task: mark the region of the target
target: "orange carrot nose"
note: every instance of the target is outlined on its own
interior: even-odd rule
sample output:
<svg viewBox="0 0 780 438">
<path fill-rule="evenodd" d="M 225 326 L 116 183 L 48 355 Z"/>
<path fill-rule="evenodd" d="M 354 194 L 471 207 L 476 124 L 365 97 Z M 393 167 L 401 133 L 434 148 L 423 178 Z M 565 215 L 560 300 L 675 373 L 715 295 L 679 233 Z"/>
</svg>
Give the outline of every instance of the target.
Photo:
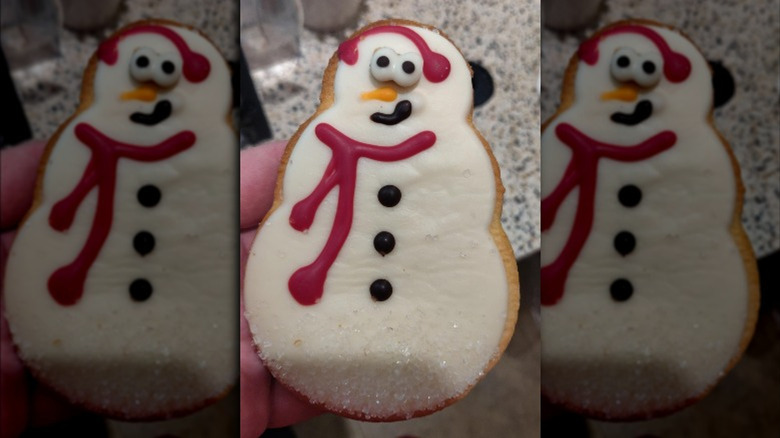
<svg viewBox="0 0 780 438">
<path fill-rule="evenodd" d="M 630 85 L 625 85 L 614 90 L 606 92 L 601 95 L 601 100 L 620 100 L 624 101 L 631 102 L 637 99 L 638 95 L 638 91 L 636 86 Z"/>
<path fill-rule="evenodd" d="M 156 100 L 157 94 L 157 90 L 154 86 L 148 85 L 142 85 L 134 90 L 126 91 L 120 95 L 120 99 L 125 100 L 139 100 L 149 102 Z"/>
<path fill-rule="evenodd" d="M 397 92 L 393 88 L 389 87 L 383 87 L 371 91 L 362 93 L 360 98 L 367 100 L 375 99 L 390 102 L 394 101 L 397 97 Z"/>
</svg>

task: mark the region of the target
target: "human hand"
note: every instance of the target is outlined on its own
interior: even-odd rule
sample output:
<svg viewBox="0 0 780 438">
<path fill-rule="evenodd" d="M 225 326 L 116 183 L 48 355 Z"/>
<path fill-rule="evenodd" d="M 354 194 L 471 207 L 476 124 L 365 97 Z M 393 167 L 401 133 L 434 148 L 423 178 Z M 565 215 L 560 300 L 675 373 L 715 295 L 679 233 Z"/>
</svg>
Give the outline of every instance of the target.
<svg viewBox="0 0 780 438">
<path fill-rule="evenodd" d="M 243 290 L 243 280 L 247 257 L 258 228 L 258 224 L 269 210 L 273 202 L 278 168 L 286 143 L 278 141 L 243 150 L 240 157 L 240 214 L 241 234 L 240 238 L 241 256 L 241 307 L 240 354 L 241 434 L 242 438 L 256 438 L 267 428 L 274 428 L 290 425 L 321 413 L 319 409 L 302 401 L 277 382 L 264 366 L 257 355 L 247 323 L 244 317 Z"/>
<path fill-rule="evenodd" d="M 17 146 L 3 149 L 0 152 L 0 407 L 0 437 L 17 437 L 29 426 L 36 427 L 51 424 L 75 415 L 81 411 L 67 402 L 47 388 L 39 385 L 28 373 L 15 351 L 5 314 L 2 297 L 6 262 L 17 227 L 30 207 L 33 199 L 39 164 L 45 148 L 45 142 L 33 141 Z"/>
</svg>

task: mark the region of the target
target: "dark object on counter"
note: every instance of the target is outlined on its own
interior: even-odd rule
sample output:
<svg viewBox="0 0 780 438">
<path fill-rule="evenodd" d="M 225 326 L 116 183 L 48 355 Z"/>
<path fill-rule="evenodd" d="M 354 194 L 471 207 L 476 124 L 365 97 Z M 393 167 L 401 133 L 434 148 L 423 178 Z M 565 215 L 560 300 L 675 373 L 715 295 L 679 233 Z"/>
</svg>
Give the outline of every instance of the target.
<svg viewBox="0 0 780 438">
<path fill-rule="evenodd" d="M 240 95 L 239 122 L 240 147 L 244 147 L 262 142 L 271 138 L 271 131 L 262 109 L 262 105 L 256 93 L 248 68 L 246 61 L 242 52 L 240 56 L 239 69 L 239 97 Z"/>
<path fill-rule="evenodd" d="M 472 61 L 468 61 L 473 71 L 472 84 L 474 92 L 474 107 L 478 107 L 484 104 L 493 95 L 494 89 L 494 85 L 493 80 L 490 74 L 486 69 L 476 62 Z"/>
<path fill-rule="evenodd" d="M 712 80 L 714 95 L 714 107 L 720 107 L 729 101 L 733 96 L 735 92 L 735 82 L 731 73 L 723 65 L 720 61 L 708 61 L 709 64 L 712 70 Z"/>
<path fill-rule="evenodd" d="M 0 148 L 16 144 L 29 139 L 32 137 L 31 130 L 20 101 L 11 78 L 8 65 L 2 48 L 0 48 L 0 88 L 3 98 L 3 116 L 0 120 Z"/>
<path fill-rule="evenodd" d="M 767 312 L 773 309 L 780 310 L 780 270 L 777 268 L 780 267 L 780 249 L 768 255 L 762 257 L 757 260 L 758 269 L 761 293 L 761 310 Z"/>
</svg>

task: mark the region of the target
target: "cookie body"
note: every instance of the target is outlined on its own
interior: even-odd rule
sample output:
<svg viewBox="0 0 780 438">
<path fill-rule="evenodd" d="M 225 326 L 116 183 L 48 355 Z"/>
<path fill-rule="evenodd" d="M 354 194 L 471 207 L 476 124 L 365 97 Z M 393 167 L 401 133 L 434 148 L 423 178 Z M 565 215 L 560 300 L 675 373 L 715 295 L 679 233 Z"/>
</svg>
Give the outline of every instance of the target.
<svg viewBox="0 0 780 438">
<path fill-rule="evenodd" d="M 43 163 L 34 205 L 20 229 L 8 259 L 5 287 L 6 316 L 20 356 L 36 377 L 73 402 L 98 412 L 125 419 L 160 418 L 194 410 L 225 393 L 236 379 L 236 346 L 235 249 L 235 135 L 227 122 L 231 101 L 229 69 L 216 48 L 196 31 L 170 22 L 146 21 L 127 26 L 102 44 L 86 69 L 80 109 L 53 137 Z"/>
<path fill-rule="evenodd" d="M 755 262 L 740 223 L 742 189 L 737 165 L 728 146 L 712 124 L 712 86 L 709 65 L 697 48 L 678 31 L 652 22 L 628 21 L 608 26 L 583 44 L 567 70 L 561 109 L 546 125 L 542 137 L 542 386 L 544 395 L 555 403 L 592 416 L 609 419 L 645 418 L 674 411 L 704 396 L 736 361 L 750 340 L 757 313 L 758 297 Z"/>
<path fill-rule="evenodd" d="M 497 165 L 486 143 L 471 124 L 472 96 L 470 69 L 456 47 L 436 30 L 412 22 L 389 21 L 370 24 L 341 45 L 326 71 L 320 109 L 299 131 L 287 147 L 274 207 L 262 223 L 249 255 L 244 286 L 246 315 L 261 357 L 276 378 L 309 401 L 340 414 L 371 421 L 407 418 L 438 410 L 465 394 L 500 357 L 512 333 L 519 299 L 517 274 L 510 246 L 499 223 L 502 191 Z"/>
</svg>

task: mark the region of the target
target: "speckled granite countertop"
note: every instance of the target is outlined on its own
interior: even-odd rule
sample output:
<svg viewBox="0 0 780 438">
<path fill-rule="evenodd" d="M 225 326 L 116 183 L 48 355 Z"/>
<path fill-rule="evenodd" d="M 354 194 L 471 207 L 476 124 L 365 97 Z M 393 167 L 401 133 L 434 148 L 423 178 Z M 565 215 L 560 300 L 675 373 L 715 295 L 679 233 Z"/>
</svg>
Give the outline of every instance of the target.
<svg viewBox="0 0 780 438">
<path fill-rule="evenodd" d="M 78 33 L 60 27 L 59 32 L 61 56 L 11 73 L 35 139 L 48 139 L 56 130 L 75 110 L 78 105 L 82 75 L 89 59 L 101 41 L 119 28 L 134 21 L 151 18 L 165 18 L 196 27 L 209 37 L 228 60 L 238 60 L 238 1 L 213 2 L 206 0 L 139 0 L 122 2 L 116 21 L 100 32 Z"/>
<path fill-rule="evenodd" d="M 720 0 L 707 2 L 616 0 L 606 0 L 598 17 L 598 22 L 576 33 L 561 33 L 542 28 L 542 81 L 541 104 L 543 121 L 551 116 L 557 108 L 563 72 L 569 59 L 583 40 L 603 25 L 625 18 L 647 18 L 679 27 L 699 46 L 707 59 L 721 62 L 733 74 L 736 84 L 736 92 L 733 98 L 714 112 L 716 126 L 731 145 L 741 168 L 745 191 L 742 220 L 757 255 L 761 256 L 780 249 L 780 104 L 778 100 L 780 80 L 780 0 L 766 0 L 746 2 L 738 0 Z"/>
<path fill-rule="evenodd" d="M 301 38 L 301 56 L 293 63 L 270 73 L 254 74 L 253 78 L 275 139 L 288 139 L 317 108 L 323 71 L 339 43 L 360 27 L 374 21 L 390 18 L 405 18 L 436 26 L 446 33 L 460 48 L 468 60 L 478 62 L 490 72 L 495 85 L 494 95 L 482 106 L 476 109 L 473 120 L 492 147 L 501 168 L 503 182 L 506 188 L 502 221 L 517 256 L 526 255 L 538 249 L 540 244 L 539 135 L 539 105 L 538 100 L 540 9 L 538 0 L 489 0 L 477 2 L 455 2 L 416 0 L 401 2 L 390 0 L 365 1 L 356 23 L 336 34 L 317 33 L 304 29 Z"/>
</svg>

